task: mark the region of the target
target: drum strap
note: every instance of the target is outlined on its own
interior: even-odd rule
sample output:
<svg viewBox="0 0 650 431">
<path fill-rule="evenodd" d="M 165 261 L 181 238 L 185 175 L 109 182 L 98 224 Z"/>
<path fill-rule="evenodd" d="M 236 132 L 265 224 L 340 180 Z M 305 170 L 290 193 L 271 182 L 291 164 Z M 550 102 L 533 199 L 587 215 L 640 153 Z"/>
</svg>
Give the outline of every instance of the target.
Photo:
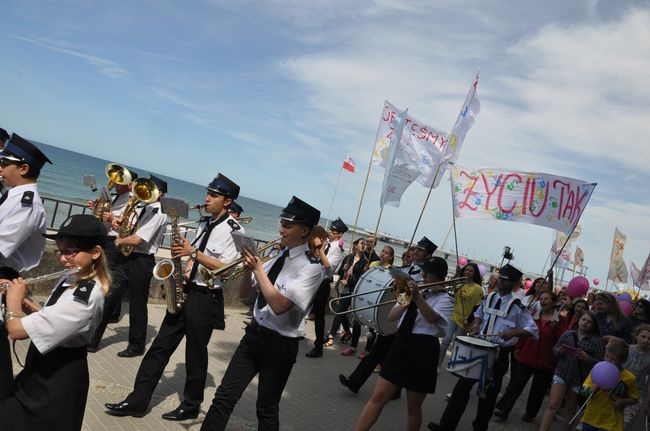
<svg viewBox="0 0 650 431">
<path fill-rule="evenodd" d="M 486 301 L 487 305 L 484 310 L 489 316 L 488 322 L 484 329 L 483 334 L 492 334 L 494 326 L 496 322 L 497 317 L 505 318 L 508 314 L 512 306 L 517 300 L 513 295 L 508 302 L 503 307 L 501 302 L 501 298 L 498 299 L 494 307 L 490 306 L 494 297 L 497 293 L 493 291 L 488 297 Z"/>
</svg>

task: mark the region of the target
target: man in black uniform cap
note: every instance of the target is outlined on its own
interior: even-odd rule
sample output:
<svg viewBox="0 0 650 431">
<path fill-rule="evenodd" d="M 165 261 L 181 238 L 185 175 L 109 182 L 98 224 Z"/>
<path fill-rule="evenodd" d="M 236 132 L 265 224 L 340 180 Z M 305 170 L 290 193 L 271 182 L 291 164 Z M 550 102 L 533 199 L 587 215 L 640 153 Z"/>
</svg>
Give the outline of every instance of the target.
<svg viewBox="0 0 650 431">
<path fill-rule="evenodd" d="M 239 218 L 244 211 L 242 207 L 236 202 L 232 202 L 228 211 L 235 220 L 239 219 Z"/>
<path fill-rule="evenodd" d="M 46 221 L 45 212 L 37 188 L 37 180 L 45 163 L 53 163 L 35 145 L 14 133 L 10 139 L 3 141 L 5 147 L 0 153 L 0 175 L 4 186 L 10 188 L 3 192 L 0 198 L 0 279 L 17 279 L 20 272 L 34 268 L 40 262 L 45 246 L 45 239 L 42 235 L 46 230 Z M 7 335 L 2 316 L 0 316 L 0 399 L 4 398 L 12 386 L 13 373 Z"/>
<path fill-rule="evenodd" d="M 172 245 L 173 258 L 185 256 L 191 257 L 184 269 L 189 278 L 184 290 L 187 296 L 182 308 L 176 315 L 167 312 L 157 335 L 139 367 L 133 390 L 124 401 L 115 404 L 107 403 L 107 414 L 118 416 L 132 415 L 137 417 L 144 415 L 157 385 L 170 358 L 182 339 L 186 337 L 186 381 L 181 404 L 174 410 L 161 416 L 167 420 L 183 420 L 197 418 L 200 409 L 207 374 L 208 360 L 207 346 L 214 327 L 225 329 L 222 280 L 216 279 L 212 289 L 208 288 L 199 271 L 199 266 L 211 270 L 220 268 L 236 258 L 238 254 L 231 233 L 242 230 L 227 210 L 239 193 L 240 187 L 224 175 L 219 174 L 208 186 L 205 207 L 210 216 L 201 219 L 195 240 L 191 243 L 186 239 Z"/>
</svg>

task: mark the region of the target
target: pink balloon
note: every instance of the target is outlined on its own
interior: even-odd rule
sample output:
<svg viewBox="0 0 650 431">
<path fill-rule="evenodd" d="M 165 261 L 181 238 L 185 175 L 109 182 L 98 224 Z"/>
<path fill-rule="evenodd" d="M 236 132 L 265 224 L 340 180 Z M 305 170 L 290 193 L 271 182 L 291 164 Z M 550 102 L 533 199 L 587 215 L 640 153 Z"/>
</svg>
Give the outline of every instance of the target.
<svg viewBox="0 0 650 431">
<path fill-rule="evenodd" d="M 595 285 L 599 285 L 600 284 L 600 280 L 598 278 L 594 278 L 593 280 L 593 284 Z"/>
<path fill-rule="evenodd" d="M 601 361 L 594 366 L 591 371 L 591 378 L 593 383 L 599 386 L 599 388 L 608 391 L 617 385 L 620 380 L 620 371 L 613 363 L 606 361 Z"/>
<path fill-rule="evenodd" d="M 625 315 L 629 317 L 631 316 L 633 312 L 633 308 L 631 304 L 628 302 L 619 302 L 619 306 L 621 310 Z"/>
<path fill-rule="evenodd" d="M 529 289 L 531 288 L 533 283 L 532 280 L 526 280 L 524 284 L 525 288 L 525 289 Z"/>
<path fill-rule="evenodd" d="M 466 258 L 464 257 L 460 257 L 458 260 L 458 262 L 461 267 L 467 265 L 468 262 Z"/>
<path fill-rule="evenodd" d="M 575 298 L 584 296 L 588 292 L 589 286 L 589 282 L 587 278 L 582 276 L 578 276 L 569 281 L 567 292 L 570 298 Z"/>
</svg>

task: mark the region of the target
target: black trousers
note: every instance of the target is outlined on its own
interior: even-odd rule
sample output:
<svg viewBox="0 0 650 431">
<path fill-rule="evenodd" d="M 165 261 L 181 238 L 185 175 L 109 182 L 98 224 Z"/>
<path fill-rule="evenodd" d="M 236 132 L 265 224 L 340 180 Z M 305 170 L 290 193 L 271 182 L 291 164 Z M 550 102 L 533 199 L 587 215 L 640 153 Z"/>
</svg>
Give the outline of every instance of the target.
<svg viewBox="0 0 650 431">
<path fill-rule="evenodd" d="M 367 356 L 361 360 L 355 369 L 349 377 L 349 388 L 356 393 L 372 374 L 377 365 L 383 363 L 384 360 L 389 351 L 392 344 L 396 338 L 397 334 L 386 335 L 388 336 L 377 335 L 375 343 Z"/>
<path fill-rule="evenodd" d="M 186 378 L 181 407 L 186 410 L 199 408 L 203 400 L 204 389 L 207 375 L 208 359 L 208 351 L 207 346 L 211 337 L 215 323 L 224 319 L 224 303 L 222 290 L 211 290 L 191 285 L 187 292 L 188 296 L 181 312 L 175 315 L 167 313 L 157 334 L 141 363 L 137 373 L 133 390 L 125 400 L 139 410 L 146 410 L 150 402 L 155 389 L 171 356 L 183 338 L 186 338 L 185 360 Z"/>
<path fill-rule="evenodd" d="M 284 337 L 253 322 L 246 328 L 246 332 L 232 357 L 201 427 L 201 431 L 225 430 L 230 416 L 237 402 L 254 376 L 259 373 L 258 384 L 258 393 L 256 405 L 259 431 L 279 430 L 279 403 L 297 355 L 299 342 L 297 338 Z"/>
<path fill-rule="evenodd" d="M 312 311 L 314 315 L 314 321 L 315 333 L 314 346 L 322 348 L 324 343 L 325 327 L 325 315 L 329 297 L 331 283 L 332 279 L 324 279 L 319 287 L 312 304 Z"/>
<path fill-rule="evenodd" d="M 497 397 L 501 389 L 503 378 L 507 371 L 509 366 L 509 356 L 514 347 L 503 348 L 502 346 L 496 359 L 494 367 L 492 371 L 493 375 L 493 379 L 490 385 L 486 390 L 485 398 L 479 398 L 476 416 L 473 422 L 473 431 L 484 431 L 488 429 L 488 425 L 493 413 Z M 457 382 L 454 388 L 450 399 L 445 409 L 440 422 L 440 427 L 446 431 L 451 431 L 456 429 L 468 403 L 471 391 L 477 381 L 473 379 L 468 379 L 460 377 Z"/>
<path fill-rule="evenodd" d="M 526 408 L 526 414 L 531 417 L 536 417 L 543 402 L 546 391 L 552 380 L 554 370 L 538 369 L 532 368 L 527 365 L 518 362 L 514 370 L 516 370 L 509 383 L 504 394 L 495 406 L 499 409 L 507 413 L 511 411 L 516 401 L 523 391 L 531 376 L 533 379 L 529 392 Z"/>
<path fill-rule="evenodd" d="M 118 257 L 113 275 L 113 282 L 109 293 L 105 299 L 104 308 L 102 319 L 90 344 L 92 346 L 97 346 L 100 342 L 109 320 L 114 309 L 121 300 L 125 291 L 129 289 L 129 348 L 138 351 L 143 351 L 146 343 L 146 334 L 148 318 L 147 301 L 148 303 L 149 290 L 155 259 L 153 254 L 132 253 L 131 255 Z"/>
<path fill-rule="evenodd" d="M 13 371 L 10 344 L 7 331 L 4 324 L 0 324 L 0 401 L 2 400 L 11 394 L 13 390 Z M 13 280 L 19 276 L 18 272 L 8 267 L 0 267 L 0 279 Z M 4 295 L 0 297 L 0 301 L 4 301 Z"/>
</svg>

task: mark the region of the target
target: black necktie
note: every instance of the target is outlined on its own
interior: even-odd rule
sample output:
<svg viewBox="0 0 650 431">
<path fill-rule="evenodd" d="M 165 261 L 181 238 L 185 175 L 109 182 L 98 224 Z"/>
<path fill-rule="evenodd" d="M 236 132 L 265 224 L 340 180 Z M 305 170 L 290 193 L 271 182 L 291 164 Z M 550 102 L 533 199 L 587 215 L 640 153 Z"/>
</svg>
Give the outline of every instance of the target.
<svg viewBox="0 0 650 431">
<path fill-rule="evenodd" d="M 330 245 L 332 245 L 328 242 L 326 246 L 325 245 L 324 254 L 327 255 L 330 249 Z"/>
<path fill-rule="evenodd" d="M 46 306 L 50 306 L 55 304 L 61 296 L 63 293 L 69 286 L 64 285 L 64 280 L 55 288 L 53 293 L 50 298 L 46 304 Z"/>
<path fill-rule="evenodd" d="M 413 300 L 409 305 L 404 318 L 398 330 L 399 334 L 403 335 L 407 335 L 412 332 L 417 315 L 417 306 Z"/>
<path fill-rule="evenodd" d="M 4 192 L 3 192 L 1 197 L 0 198 L 0 205 L 7 199 L 8 195 L 8 190 Z"/>
<path fill-rule="evenodd" d="M 487 334 L 488 329 L 490 325 L 490 321 L 493 319 L 496 320 L 496 315 L 491 314 L 485 327 L 483 333 L 484 335 Z M 501 300 L 499 297 L 494 307 L 492 307 L 496 310 L 500 310 Z"/>
<path fill-rule="evenodd" d="M 211 233 L 214 228 L 228 217 L 227 211 L 226 214 L 213 222 L 209 222 L 201 236 L 201 241 L 199 245 L 198 250 L 202 252 L 204 251 Z M 199 264 L 197 258 L 193 263 L 188 280 L 191 282 L 196 274 Z"/>
<path fill-rule="evenodd" d="M 289 249 L 287 249 L 279 256 L 271 267 L 267 275 L 273 286 L 280 272 L 289 253 Z M 267 303 L 266 299 L 260 290 L 258 293 L 257 304 L 257 308 L 260 309 L 264 307 Z"/>
</svg>

